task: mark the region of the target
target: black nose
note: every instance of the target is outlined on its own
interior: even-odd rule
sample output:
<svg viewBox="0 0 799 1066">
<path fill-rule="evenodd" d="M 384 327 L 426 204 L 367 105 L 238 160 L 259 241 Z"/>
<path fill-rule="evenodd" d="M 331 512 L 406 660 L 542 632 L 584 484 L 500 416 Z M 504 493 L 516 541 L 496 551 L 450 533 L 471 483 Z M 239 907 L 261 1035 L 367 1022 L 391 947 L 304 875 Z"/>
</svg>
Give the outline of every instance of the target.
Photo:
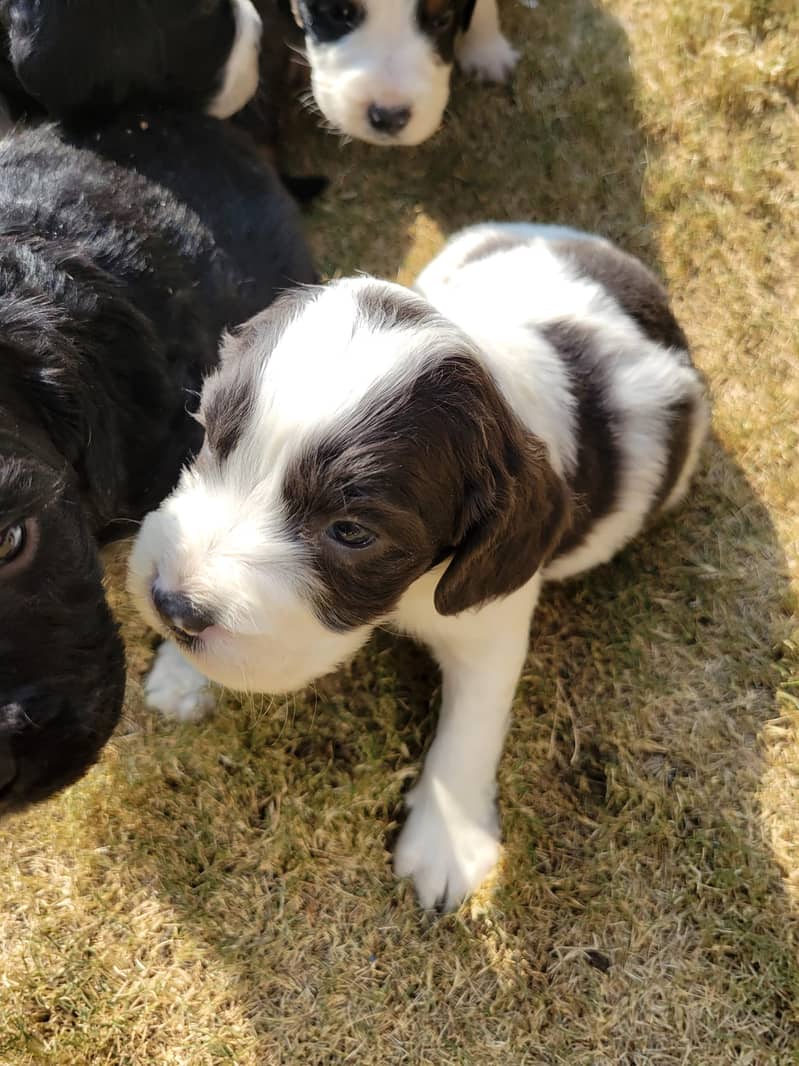
<svg viewBox="0 0 799 1066">
<path fill-rule="evenodd" d="M 407 107 L 382 107 L 373 102 L 368 109 L 367 114 L 370 125 L 378 132 L 393 135 L 398 133 L 407 126 L 411 116 L 411 109 Z"/>
<path fill-rule="evenodd" d="M 11 751 L 8 740 L 0 738 L 0 795 L 13 784 L 17 774 L 17 766 L 16 761 Z"/>
<path fill-rule="evenodd" d="M 153 584 L 151 592 L 153 603 L 158 613 L 164 621 L 171 629 L 190 635 L 197 635 L 213 624 L 214 620 L 211 612 L 198 606 L 186 595 L 180 592 L 163 590 L 159 585 Z"/>
</svg>

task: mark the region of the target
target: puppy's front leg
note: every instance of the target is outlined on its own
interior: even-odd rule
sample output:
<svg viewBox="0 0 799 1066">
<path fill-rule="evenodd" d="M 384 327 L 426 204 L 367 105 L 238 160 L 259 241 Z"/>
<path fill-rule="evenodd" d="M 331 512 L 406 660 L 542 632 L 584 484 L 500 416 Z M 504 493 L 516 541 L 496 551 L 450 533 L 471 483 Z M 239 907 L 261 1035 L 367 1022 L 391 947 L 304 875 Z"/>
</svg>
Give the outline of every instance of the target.
<svg viewBox="0 0 799 1066">
<path fill-rule="evenodd" d="M 165 717 L 184 722 L 199 720 L 212 710 L 216 701 L 208 679 L 196 670 L 170 639 L 160 645 L 150 672 L 144 682 L 144 695 L 147 706 L 159 712 Z"/>
<path fill-rule="evenodd" d="M 501 32 L 496 0 L 477 0 L 471 23 L 459 44 L 458 51 L 458 61 L 461 68 L 465 73 L 493 82 L 504 82 L 509 78 L 519 58 L 519 53 L 510 44 Z"/>
<path fill-rule="evenodd" d="M 428 753 L 420 779 L 406 799 L 410 812 L 397 844 L 394 865 L 396 875 L 413 877 L 421 905 L 427 909 L 440 905 L 450 910 L 477 888 L 496 863 L 499 853 L 499 825 L 496 807 L 496 771 L 508 727 L 512 700 L 527 651 L 530 620 L 542 582 L 538 576 L 512 595 L 477 610 L 450 617 L 435 616 L 430 628 L 415 627 L 416 633 L 429 644 L 441 666 L 443 678 L 442 706 L 436 736 Z"/>
</svg>

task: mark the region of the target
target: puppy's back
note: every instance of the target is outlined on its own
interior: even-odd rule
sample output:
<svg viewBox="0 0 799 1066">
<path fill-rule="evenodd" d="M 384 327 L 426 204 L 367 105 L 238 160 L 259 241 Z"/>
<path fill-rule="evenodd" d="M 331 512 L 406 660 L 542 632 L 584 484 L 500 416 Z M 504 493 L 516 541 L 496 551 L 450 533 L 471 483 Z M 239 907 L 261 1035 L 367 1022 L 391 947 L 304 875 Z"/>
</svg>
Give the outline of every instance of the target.
<svg viewBox="0 0 799 1066">
<path fill-rule="evenodd" d="M 575 517 L 547 571 L 549 577 L 567 577 L 609 558 L 640 529 L 649 516 L 676 504 L 686 491 L 708 428 L 709 412 L 701 377 L 692 364 L 684 334 L 672 313 L 664 288 L 644 265 L 605 240 L 563 227 L 520 224 L 486 224 L 458 233 L 416 281 L 418 290 L 476 340 L 507 399 L 524 423 L 547 444 L 553 465 L 569 484 L 575 500 Z"/>
</svg>

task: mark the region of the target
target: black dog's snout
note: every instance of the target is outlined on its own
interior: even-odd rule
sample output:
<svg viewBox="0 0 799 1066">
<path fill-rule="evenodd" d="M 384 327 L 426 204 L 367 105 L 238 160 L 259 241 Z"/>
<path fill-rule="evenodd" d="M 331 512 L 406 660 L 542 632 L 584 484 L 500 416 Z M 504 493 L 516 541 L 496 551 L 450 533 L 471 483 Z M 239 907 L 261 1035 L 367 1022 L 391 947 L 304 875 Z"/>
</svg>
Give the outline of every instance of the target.
<svg viewBox="0 0 799 1066">
<path fill-rule="evenodd" d="M 186 595 L 180 592 L 164 590 L 155 583 L 152 588 L 152 597 L 153 603 L 158 613 L 165 623 L 172 629 L 192 636 L 197 635 L 213 624 L 214 620 L 210 612 L 199 607 Z"/>
<path fill-rule="evenodd" d="M 370 125 L 378 132 L 393 135 L 398 133 L 406 127 L 411 117 L 411 109 L 407 107 L 383 107 L 373 102 L 368 109 L 367 114 Z"/>
</svg>

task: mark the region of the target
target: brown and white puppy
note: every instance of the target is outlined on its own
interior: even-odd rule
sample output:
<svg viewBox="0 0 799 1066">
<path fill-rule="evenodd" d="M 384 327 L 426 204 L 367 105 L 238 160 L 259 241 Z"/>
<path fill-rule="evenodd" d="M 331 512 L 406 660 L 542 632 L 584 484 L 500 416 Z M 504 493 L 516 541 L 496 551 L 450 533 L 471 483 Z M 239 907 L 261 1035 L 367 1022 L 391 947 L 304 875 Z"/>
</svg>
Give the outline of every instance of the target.
<svg viewBox="0 0 799 1066">
<path fill-rule="evenodd" d="M 351 137 L 380 145 L 414 146 L 430 137 L 439 128 L 448 99 L 452 68 L 456 57 L 462 70 L 486 80 L 501 82 L 507 80 L 519 56 L 500 31 L 496 0 L 291 0 L 291 7 L 305 38 L 313 96 L 322 114 L 333 129 Z"/>
<path fill-rule="evenodd" d="M 204 448 L 160 509 L 145 520 L 132 555 L 130 586 L 147 618 L 177 642 L 164 644 L 147 686 L 149 702 L 169 714 L 189 718 L 209 706 L 209 691 L 195 670 L 231 688 L 273 692 L 299 688 L 350 658 L 378 624 L 407 632 L 430 646 L 443 671 L 440 724 L 418 783 L 408 799 L 410 814 L 396 849 L 395 871 L 413 877 L 423 906 L 456 904 L 482 881 L 499 855 L 494 781 L 517 681 L 526 655 L 530 621 L 543 580 L 569 577 L 611 558 L 651 517 L 677 503 L 686 491 L 709 423 L 704 389 L 660 285 L 640 263 L 601 239 L 551 227 L 490 224 L 463 231 L 418 278 L 417 293 L 366 276 L 288 295 L 227 339 L 221 367 L 205 384 L 199 414 L 207 429 Z"/>
</svg>

